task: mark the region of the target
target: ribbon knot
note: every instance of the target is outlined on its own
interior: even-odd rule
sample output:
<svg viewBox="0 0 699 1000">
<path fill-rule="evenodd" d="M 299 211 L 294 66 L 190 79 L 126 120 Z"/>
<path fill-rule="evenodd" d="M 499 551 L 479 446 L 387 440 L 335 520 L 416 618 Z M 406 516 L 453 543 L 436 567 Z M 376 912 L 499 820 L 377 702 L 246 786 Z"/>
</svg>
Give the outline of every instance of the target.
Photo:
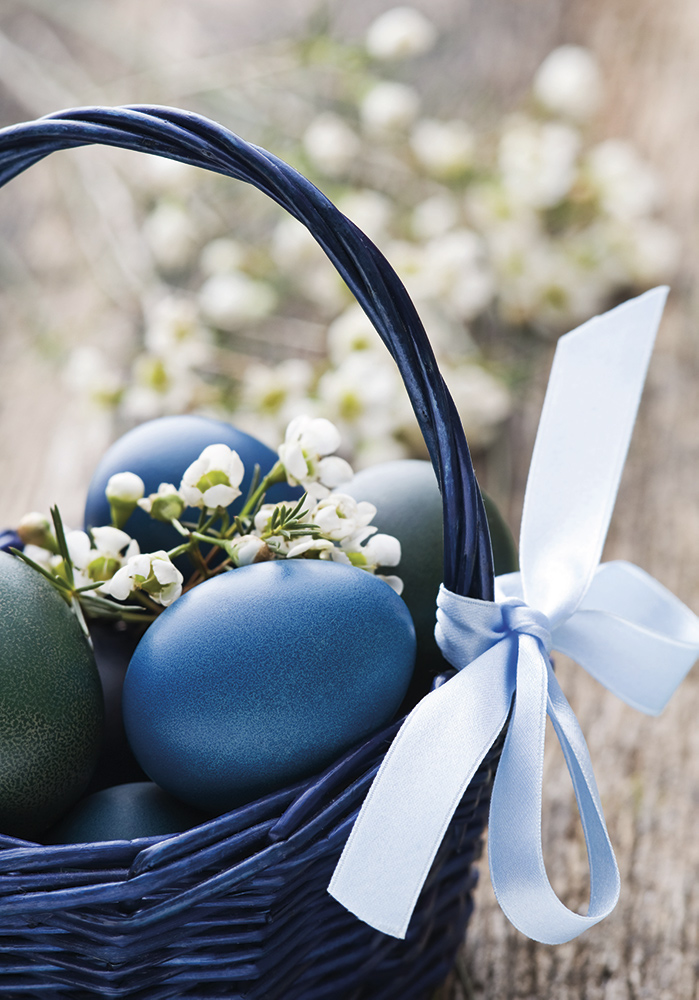
<svg viewBox="0 0 699 1000">
<path fill-rule="evenodd" d="M 472 777 L 509 718 L 507 734 L 492 790 L 488 844 L 492 884 L 500 905 L 515 926 L 534 939 L 549 944 L 566 942 L 605 917 L 615 906 L 619 892 L 619 877 L 584 736 L 553 672 L 548 653 L 552 647 L 567 654 L 628 703 L 650 714 L 659 712 L 699 655 L 699 618 L 641 569 L 624 562 L 599 562 L 667 289 L 655 289 L 593 320 L 559 340 L 530 467 L 520 533 L 521 572 L 496 578 L 496 602 L 480 601 L 440 588 L 435 634 L 443 654 L 459 672 L 415 707 L 396 736 L 370 789 L 329 886 L 332 895 L 363 920 L 386 933 L 403 938 L 419 894 L 451 818 Z M 581 815 L 590 866 L 590 900 L 586 914 L 570 911 L 552 890 L 543 861 L 541 819 L 544 743 L 547 713 L 561 744 Z"/>
<path fill-rule="evenodd" d="M 546 615 L 517 598 L 509 598 L 499 605 L 502 612 L 503 624 L 507 631 L 517 633 L 531 635 L 539 642 L 547 655 L 551 652 L 552 646 L 551 625 Z"/>
</svg>

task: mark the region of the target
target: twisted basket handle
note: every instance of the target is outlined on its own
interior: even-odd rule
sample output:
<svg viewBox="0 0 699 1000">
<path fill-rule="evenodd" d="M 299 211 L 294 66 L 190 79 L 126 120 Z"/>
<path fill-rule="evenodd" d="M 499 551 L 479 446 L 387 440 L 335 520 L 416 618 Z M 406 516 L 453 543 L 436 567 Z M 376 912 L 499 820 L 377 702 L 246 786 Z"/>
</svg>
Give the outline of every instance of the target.
<svg viewBox="0 0 699 1000">
<path fill-rule="evenodd" d="M 67 110 L 0 130 L 0 186 L 55 150 L 99 143 L 163 156 L 248 182 L 275 201 L 309 229 L 345 281 L 393 356 L 403 379 L 435 469 L 443 501 L 444 529 L 444 584 L 453 592 L 480 599 L 493 599 L 492 557 L 487 521 L 458 412 L 441 375 L 425 330 L 402 283 L 376 246 L 309 181 L 283 161 L 210 120 L 193 113 L 166 107 L 138 105 L 126 107 L 90 107 Z"/>
</svg>

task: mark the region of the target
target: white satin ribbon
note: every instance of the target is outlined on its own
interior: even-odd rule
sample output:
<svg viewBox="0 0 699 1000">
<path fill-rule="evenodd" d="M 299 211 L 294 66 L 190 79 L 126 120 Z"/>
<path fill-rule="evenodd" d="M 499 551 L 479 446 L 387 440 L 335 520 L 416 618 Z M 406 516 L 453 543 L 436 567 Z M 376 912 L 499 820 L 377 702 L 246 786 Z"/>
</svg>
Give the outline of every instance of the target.
<svg viewBox="0 0 699 1000">
<path fill-rule="evenodd" d="M 498 901 L 513 924 L 531 938 L 550 944 L 568 941 L 609 914 L 619 895 L 619 877 L 584 737 L 553 673 L 548 653 L 553 647 L 569 655 L 618 696 L 645 713 L 658 714 L 699 655 L 699 619 L 673 595 L 639 568 L 625 562 L 599 563 L 667 290 L 660 287 L 592 320 L 559 340 L 529 472 L 520 537 L 520 572 L 497 578 L 495 603 L 478 601 L 440 589 L 435 635 L 445 657 L 460 673 L 418 703 L 395 738 L 371 787 L 330 883 L 329 892 L 358 917 L 387 934 L 404 938 L 415 903 L 452 816 L 468 784 L 512 712 L 492 795 L 489 822 L 489 852 L 492 882 Z M 590 900 L 586 915 L 571 911 L 557 898 L 546 875 L 541 844 L 541 808 L 546 714 L 551 718 L 568 766 L 580 812 L 590 867 Z"/>
</svg>

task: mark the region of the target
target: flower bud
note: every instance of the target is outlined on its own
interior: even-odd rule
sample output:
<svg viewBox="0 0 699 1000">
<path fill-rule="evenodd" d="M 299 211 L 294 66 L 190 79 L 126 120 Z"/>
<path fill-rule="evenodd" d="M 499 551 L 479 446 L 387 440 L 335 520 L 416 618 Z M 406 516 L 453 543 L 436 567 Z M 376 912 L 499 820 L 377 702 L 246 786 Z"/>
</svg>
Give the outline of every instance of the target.
<svg viewBox="0 0 699 1000">
<path fill-rule="evenodd" d="M 236 567 L 244 566 L 263 561 L 269 561 L 272 557 L 272 553 L 264 540 L 254 534 L 248 534 L 236 538 L 222 545 Z"/>
<path fill-rule="evenodd" d="M 32 512 L 23 516 L 17 527 L 17 533 L 23 544 L 35 545 L 54 553 L 58 551 L 51 524 L 43 514 L 36 512 Z"/>
<path fill-rule="evenodd" d="M 116 528 L 122 528 L 135 508 L 139 499 L 143 497 L 145 489 L 142 479 L 134 473 L 130 472 L 115 473 L 109 480 L 105 492 L 110 508 L 112 523 Z"/>
<path fill-rule="evenodd" d="M 151 494 L 146 498 L 138 499 L 138 506 L 148 513 L 155 519 L 168 523 L 181 517 L 186 505 L 184 500 L 175 486 L 168 483 L 161 483 L 156 494 Z"/>
</svg>

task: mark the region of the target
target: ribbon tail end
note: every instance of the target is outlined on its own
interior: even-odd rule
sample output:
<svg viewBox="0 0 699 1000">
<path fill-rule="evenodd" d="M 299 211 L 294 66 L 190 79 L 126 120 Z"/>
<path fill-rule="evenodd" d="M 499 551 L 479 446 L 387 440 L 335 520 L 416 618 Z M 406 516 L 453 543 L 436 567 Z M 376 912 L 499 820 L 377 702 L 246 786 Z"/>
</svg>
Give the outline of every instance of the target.
<svg viewBox="0 0 699 1000">
<path fill-rule="evenodd" d="M 375 915 L 371 917 L 363 913 L 361 904 L 356 904 L 351 901 L 351 896 L 345 896 L 341 886 L 336 887 L 332 879 L 326 891 L 341 905 L 358 919 L 374 929 L 388 936 L 402 940 L 406 937 L 409 921 L 400 926 L 392 922 L 379 919 Z"/>
</svg>

